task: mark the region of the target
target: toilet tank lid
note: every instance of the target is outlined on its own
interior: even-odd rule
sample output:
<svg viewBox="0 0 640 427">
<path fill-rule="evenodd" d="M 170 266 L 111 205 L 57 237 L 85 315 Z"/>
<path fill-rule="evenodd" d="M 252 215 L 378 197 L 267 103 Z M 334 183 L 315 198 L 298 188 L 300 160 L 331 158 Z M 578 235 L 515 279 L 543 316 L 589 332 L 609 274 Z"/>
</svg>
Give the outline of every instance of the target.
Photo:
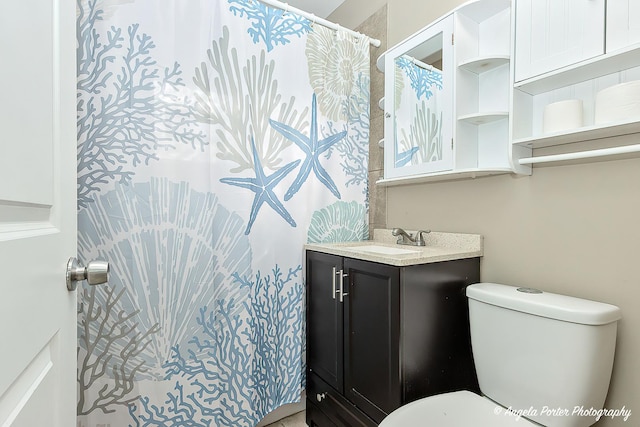
<svg viewBox="0 0 640 427">
<path fill-rule="evenodd" d="M 621 318 L 621 310 L 616 306 L 609 304 L 568 296 L 547 292 L 543 292 L 529 288 L 522 288 L 492 283 L 477 283 L 467 287 L 466 294 L 468 298 L 501 307 L 530 314 L 568 322 L 590 325 L 602 325 L 614 322 Z"/>
</svg>

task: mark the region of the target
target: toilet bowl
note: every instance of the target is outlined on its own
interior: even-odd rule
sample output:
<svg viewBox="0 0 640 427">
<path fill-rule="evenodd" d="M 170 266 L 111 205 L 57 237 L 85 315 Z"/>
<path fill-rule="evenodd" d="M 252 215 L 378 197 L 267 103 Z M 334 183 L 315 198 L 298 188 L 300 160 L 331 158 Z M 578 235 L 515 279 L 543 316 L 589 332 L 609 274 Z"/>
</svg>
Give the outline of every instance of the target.
<svg viewBox="0 0 640 427">
<path fill-rule="evenodd" d="M 472 348 L 481 395 L 466 391 L 457 391 L 423 398 L 396 409 L 383 420 L 379 427 L 435 426 L 440 427 L 505 427 L 509 426 L 586 427 L 596 423 L 596 417 L 572 415 L 575 407 L 602 409 L 611 377 L 618 321 L 621 317 L 620 309 L 613 305 L 530 289 L 490 283 L 479 283 L 467 287 Z"/>
<path fill-rule="evenodd" d="M 540 425 L 529 421 L 516 412 L 511 412 L 488 399 L 468 391 L 459 391 L 434 396 L 418 400 L 401 407 L 385 418 L 379 427 L 420 426 L 455 427 L 471 426 L 480 427 L 527 427 Z"/>
</svg>

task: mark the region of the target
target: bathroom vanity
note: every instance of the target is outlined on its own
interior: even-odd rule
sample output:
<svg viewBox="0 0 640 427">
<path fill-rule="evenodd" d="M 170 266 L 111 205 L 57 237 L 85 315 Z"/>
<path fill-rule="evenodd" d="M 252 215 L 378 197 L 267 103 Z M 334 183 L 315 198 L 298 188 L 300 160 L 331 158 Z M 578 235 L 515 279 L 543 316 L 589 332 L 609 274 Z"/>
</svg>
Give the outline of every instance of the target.
<svg viewBox="0 0 640 427">
<path fill-rule="evenodd" d="M 466 286 L 479 281 L 479 258 L 482 254 L 482 237 L 477 235 L 442 233 L 427 233 L 425 247 L 397 245 L 389 230 L 376 230 L 374 241 L 351 243 L 306 245 L 307 349 L 307 425 L 312 426 L 376 426 L 393 410 L 404 404 L 429 395 L 463 389 L 478 391 L 470 345 Z"/>
</svg>

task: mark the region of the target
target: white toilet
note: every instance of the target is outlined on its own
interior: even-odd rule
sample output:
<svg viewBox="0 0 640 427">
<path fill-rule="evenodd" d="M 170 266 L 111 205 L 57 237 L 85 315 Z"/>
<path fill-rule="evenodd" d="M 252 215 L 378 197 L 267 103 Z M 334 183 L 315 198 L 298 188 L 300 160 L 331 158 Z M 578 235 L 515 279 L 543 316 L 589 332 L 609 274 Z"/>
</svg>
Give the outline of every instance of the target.
<svg viewBox="0 0 640 427">
<path fill-rule="evenodd" d="M 525 288 L 521 288 L 489 283 L 480 283 L 467 287 L 473 356 L 482 396 L 468 391 L 460 391 L 427 397 L 398 408 L 383 420 L 379 427 L 435 426 L 440 427 L 491 427 L 512 426 L 585 427 L 596 423 L 595 411 L 603 408 L 609 385 L 613 363 L 618 319 L 622 318 L 620 309 L 612 305 Z"/>
</svg>

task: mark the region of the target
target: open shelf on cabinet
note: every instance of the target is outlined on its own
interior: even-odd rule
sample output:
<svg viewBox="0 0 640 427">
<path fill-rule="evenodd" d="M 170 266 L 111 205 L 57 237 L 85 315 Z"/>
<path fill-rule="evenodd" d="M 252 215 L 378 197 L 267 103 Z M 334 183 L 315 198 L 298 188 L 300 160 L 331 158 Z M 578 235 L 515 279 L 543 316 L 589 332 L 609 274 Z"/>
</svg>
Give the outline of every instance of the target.
<svg viewBox="0 0 640 427">
<path fill-rule="evenodd" d="M 508 55 L 490 55 L 492 56 L 487 56 L 476 58 L 471 59 L 463 62 L 458 65 L 459 68 L 465 70 L 478 74 L 489 71 L 509 63 L 510 59 Z"/>
<path fill-rule="evenodd" d="M 480 125 L 489 123 L 500 120 L 506 119 L 509 117 L 509 113 L 506 111 L 499 111 L 497 112 L 482 112 L 464 115 L 457 118 L 459 119 L 457 120 L 469 123 L 475 125 Z"/>
<path fill-rule="evenodd" d="M 617 143 L 610 138 L 640 133 L 640 118 L 627 119 L 605 123 L 594 123 L 597 97 L 599 92 L 614 85 L 640 79 L 640 44 L 636 43 L 629 46 L 515 83 L 513 87 L 513 99 L 512 112 L 513 122 L 512 149 L 534 149 L 573 144 L 569 153 L 564 153 L 565 149 L 559 150 L 562 154 L 537 155 L 527 154 L 513 159 L 514 163 L 522 165 L 533 165 L 541 163 L 572 161 L 606 157 L 611 158 L 624 158 L 637 155 L 637 149 L 625 145 L 626 141 L 620 141 L 620 145 L 610 146 Z M 584 126 L 568 130 L 545 134 L 543 119 L 545 105 L 566 99 L 578 99 L 583 103 Z"/>
<path fill-rule="evenodd" d="M 640 132 L 640 120 L 614 122 L 605 124 L 588 126 L 583 127 L 569 131 L 559 132 L 543 135 L 517 139 L 512 140 L 514 145 L 521 145 L 533 148 L 540 148 L 591 140 L 626 135 Z"/>
<path fill-rule="evenodd" d="M 509 122 L 510 64 L 510 2 L 497 0 L 486 2 L 477 2 L 461 8 L 456 17 L 456 36 L 455 40 L 456 64 L 455 76 L 456 80 L 454 138 L 455 155 L 454 170 L 459 174 L 439 174 L 436 180 L 466 178 L 512 172 L 508 154 L 510 146 L 508 126 Z"/>
<path fill-rule="evenodd" d="M 640 79 L 640 65 L 632 68 L 614 69 L 610 74 L 593 76 L 585 81 L 567 81 L 568 85 L 555 88 L 547 92 L 532 94 L 523 91 L 521 86 L 514 85 L 513 98 L 513 127 L 512 148 L 531 150 L 571 144 L 571 152 L 563 152 L 567 149 L 558 150 L 560 154 L 537 155 L 527 154 L 514 158 L 514 162 L 523 166 L 554 162 L 581 161 L 597 158 L 623 159 L 637 156 L 637 150 L 627 145 L 630 141 L 610 139 L 640 133 L 640 118 L 636 117 L 605 123 L 594 123 L 597 96 L 600 91 L 617 84 Z M 545 134 L 543 119 L 545 105 L 564 99 L 578 99 L 582 101 L 584 114 L 584 126 L 568 130 Z M 585 74 L 576 74 L 572 77 L 578 80 L 583 78 Z M 598 69 L 611 71 L 610 65 Z M 611 56 L 602 56 L 600 60 L 607 61 Z M 555 79 L 555 73 L 550 73 L 550 79 Z M 625 67 L 632 63 L 625 62 Z M 640 55 L 640 50 L 635 51 Z M 552 81 L 554 85 L 558 82 Z"/>
</svg>

